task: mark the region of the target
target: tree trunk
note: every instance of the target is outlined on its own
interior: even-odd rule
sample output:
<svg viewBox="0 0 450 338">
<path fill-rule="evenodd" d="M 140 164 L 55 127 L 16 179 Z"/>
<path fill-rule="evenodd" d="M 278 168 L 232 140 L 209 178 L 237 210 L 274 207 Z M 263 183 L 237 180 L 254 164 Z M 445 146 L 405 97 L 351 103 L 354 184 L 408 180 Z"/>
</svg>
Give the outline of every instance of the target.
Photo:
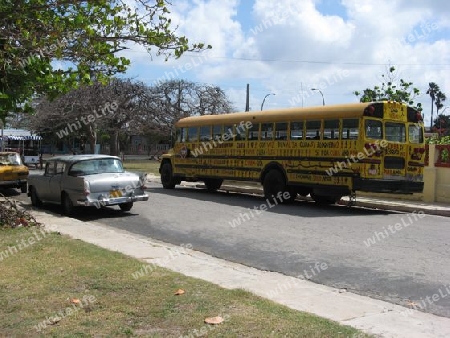
<svg viewBox="0 0 450 338">
<path fill-rule="evenodd" d="M 90 154 L 95 154 L 95 148 L 97 139 L 97 135 L 96 128 L 92 126 L 90 126 L 89 131 L 89 138 L 90 150 Z"/>
<path fill-rule="evenodd" d="M 110 155 L 117 156 L 119 156 L 120 149 L 119 148 L 119 131 L 117 130 L 116 129 L 113 133 L 113 134 L 110 139 Z"/>
</svg>

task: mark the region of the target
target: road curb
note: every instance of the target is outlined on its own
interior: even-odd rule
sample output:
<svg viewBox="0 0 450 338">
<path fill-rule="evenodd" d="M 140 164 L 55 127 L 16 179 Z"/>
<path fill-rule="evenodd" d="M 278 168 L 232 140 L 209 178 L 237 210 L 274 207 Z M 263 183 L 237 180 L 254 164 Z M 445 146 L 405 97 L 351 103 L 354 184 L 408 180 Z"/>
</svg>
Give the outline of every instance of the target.
<svg viewBox="0 0 450 338">
<path fill-rule="evenodd" d="M 450 210 L 435 209 L 425 208 L 418 205 L 403 205 L 395 203 L 387 204 L 362 200 L 357 200 L 354 206 L 374 209 L 385 210 L 397 211 L 409 213 L 416 212 L 422 212 L 426 214 L 446 217 L 450 217 Z M 254 188 L 250 188 L 240 187 L 228 185 L 223 185 L 219 190 L 230 192 L 237 192 L 251 194 L 262 195 L 262 189 Z M 342 199 L 336 204 L 347 206 L 348 204 L 348 200 Z M 309 201 L 314 201 L 309 197 L 298 197 L 297 199 Z M 195 185 L 198 187 L 205 187 L 202 185 Z"/>
</svg>

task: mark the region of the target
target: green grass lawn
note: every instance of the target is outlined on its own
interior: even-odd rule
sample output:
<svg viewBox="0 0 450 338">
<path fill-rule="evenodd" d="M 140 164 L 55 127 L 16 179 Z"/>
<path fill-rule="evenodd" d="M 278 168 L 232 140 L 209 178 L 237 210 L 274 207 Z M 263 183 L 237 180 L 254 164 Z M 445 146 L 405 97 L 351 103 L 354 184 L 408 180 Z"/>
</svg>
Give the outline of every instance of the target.
<svg viewBox="0 0 450 338">
<path fill-rule="evenodd" d="M 153 269 L 140 278 L 133 278 L 133 274 L 142 268 L 144 262 L 76 240 L 54 233 L 43 236 L 38 230 L 22 229 L 0 230 L 0 333 L 5 336 L 22 337 L 44 336 L 65 337 L 121 337 L 125 336 L 166 337 L 356 337 L 367 337 L 355 329 L 305 313 L 295 311 L 241 290 L 226 290 L 207 282 L 181 275 L 159 267 Z M 220 316 L 226 320 L 220 325 L 212 326 L 204 323 L 204 318 Z M 173 294 L 180 288 L 186 292 L 178 296 Z"/>
<path fill-rule="evenodd" d="M 155 160 L 126 160 L 123 164 L 125 169 L 129 171 L 138 172 L 144 172 L 159 175 L 159 172 L 160 162 L 159 162 Z"/>
</svg>

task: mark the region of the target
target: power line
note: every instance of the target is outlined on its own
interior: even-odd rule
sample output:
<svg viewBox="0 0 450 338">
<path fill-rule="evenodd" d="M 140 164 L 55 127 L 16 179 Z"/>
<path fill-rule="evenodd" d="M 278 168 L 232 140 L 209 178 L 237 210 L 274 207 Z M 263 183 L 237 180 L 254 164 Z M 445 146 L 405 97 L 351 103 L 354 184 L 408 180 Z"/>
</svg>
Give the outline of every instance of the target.
<svg viewBox="0 0 450 338">
<path fill-rule="evenodd" d="M 272 59 L 260 59 L 252 58 L 236 57 L 214 56 L 208 56 L 207 59 L 221 59 L 228 60 L 245 61 L 268 62 L 291 63 L 319 64 L 336 65 L 345 65 L 368 66 L 389 66 L 393 65 L 410 66 L 450 66 L 450 64 L 433 64 L 403 63 L 397 63 L 393 62 L 385 63 L 375 63 L 353 62 L 346 62 L 324 61 L 302 60 L 294 60 Z M 189 53 L 187 52 L 184 54 L 192 56 L 199 56 L 199 54 Z"/>
</svg>

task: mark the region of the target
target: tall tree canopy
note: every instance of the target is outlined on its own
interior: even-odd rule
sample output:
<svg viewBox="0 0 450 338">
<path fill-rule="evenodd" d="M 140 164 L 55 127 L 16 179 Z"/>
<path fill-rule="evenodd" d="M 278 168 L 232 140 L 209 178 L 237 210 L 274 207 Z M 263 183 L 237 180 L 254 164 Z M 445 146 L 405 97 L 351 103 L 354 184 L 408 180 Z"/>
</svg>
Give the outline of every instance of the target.
<svg viewBox="0 0 450 338">
<path fill-rule="evenodd" d="M 434 106 L 436 106 L 436 114 L 439 115 L 439 110 L 444 107 L 443 103 L 446 99 L 446 95 L 441 91 L 439 85 L 438 85 L 434 82 L 430 82 L 429 85 L 428 89 L 426 93 L 430 96 L 431 100 L 431 114 L 430 127 L 433 127 L 434 122 L 433 121 Z"/>
<path fill-rule="evenodd" d="M 373 89 L 369 88 L 362 91 L 363 92 L 357 91 L 352 92 L 360 99 L 360 102 L 371 102 L 387 100 L 406 103 L 411 106 L 414 106 L 421 111 L 422 107 L 421 103 L 415 103 L 415 98 L 420 94 L 420 90 L 412 85 L 413 83 L 398 78 L 395 67 L 391 66 L 385 74 L 382 74 L 382 78 L 381 85 L 374 86 Z"/>
<path fill-rule="evenodd" d="M 82 86 L 63 95 L 51 101 L 45 99 L 38 103 L 36 109 L 36 114 L 29 117 L 29 128 L 45 135 L 55 135 L 60 139 L 70 140 L 76 138 L 86 140 L 91 146 L 92 151 L 100 134 L 109 135 L 111 154 L 117 155 L 119 151 L 119 136 L 160 134 L 168 137 L 173 129 L 174 123 L 184 116 L 216 114 L 231 112 L 233 108 L 230 101 L 219 87 L 180 80 L 172 80 L 150 87 L 141 82 L 137 82 L 125 79 L 112 78 L 106 85 L 98 82 L 88 86 Z"/>
<path fill-rule="evenodd" d="M 137 44 L 144 45 L 148 52 L 167 57 L 179 57 L 187 50 L 199 50 L 212 47 L 201 44 L 190 44 L 187 38 L 176 35 L 168 15 L 170 3 L 162 0 L 1 0 L 0 8 L 0 120 L 4 120 L 9 111 L 26 111 L 31 108 L 30 101 L 34 95 L 42 93 L 52 98 L 82 84 L 90 84 L 93 76 L 100 81 L 119 72 L 124 72 L 129 64 L 129 60 L 117 53 Z M 59 59 L 67 64 L 62 69 L 56 68 L 51 63 Z"/>
</svg>

